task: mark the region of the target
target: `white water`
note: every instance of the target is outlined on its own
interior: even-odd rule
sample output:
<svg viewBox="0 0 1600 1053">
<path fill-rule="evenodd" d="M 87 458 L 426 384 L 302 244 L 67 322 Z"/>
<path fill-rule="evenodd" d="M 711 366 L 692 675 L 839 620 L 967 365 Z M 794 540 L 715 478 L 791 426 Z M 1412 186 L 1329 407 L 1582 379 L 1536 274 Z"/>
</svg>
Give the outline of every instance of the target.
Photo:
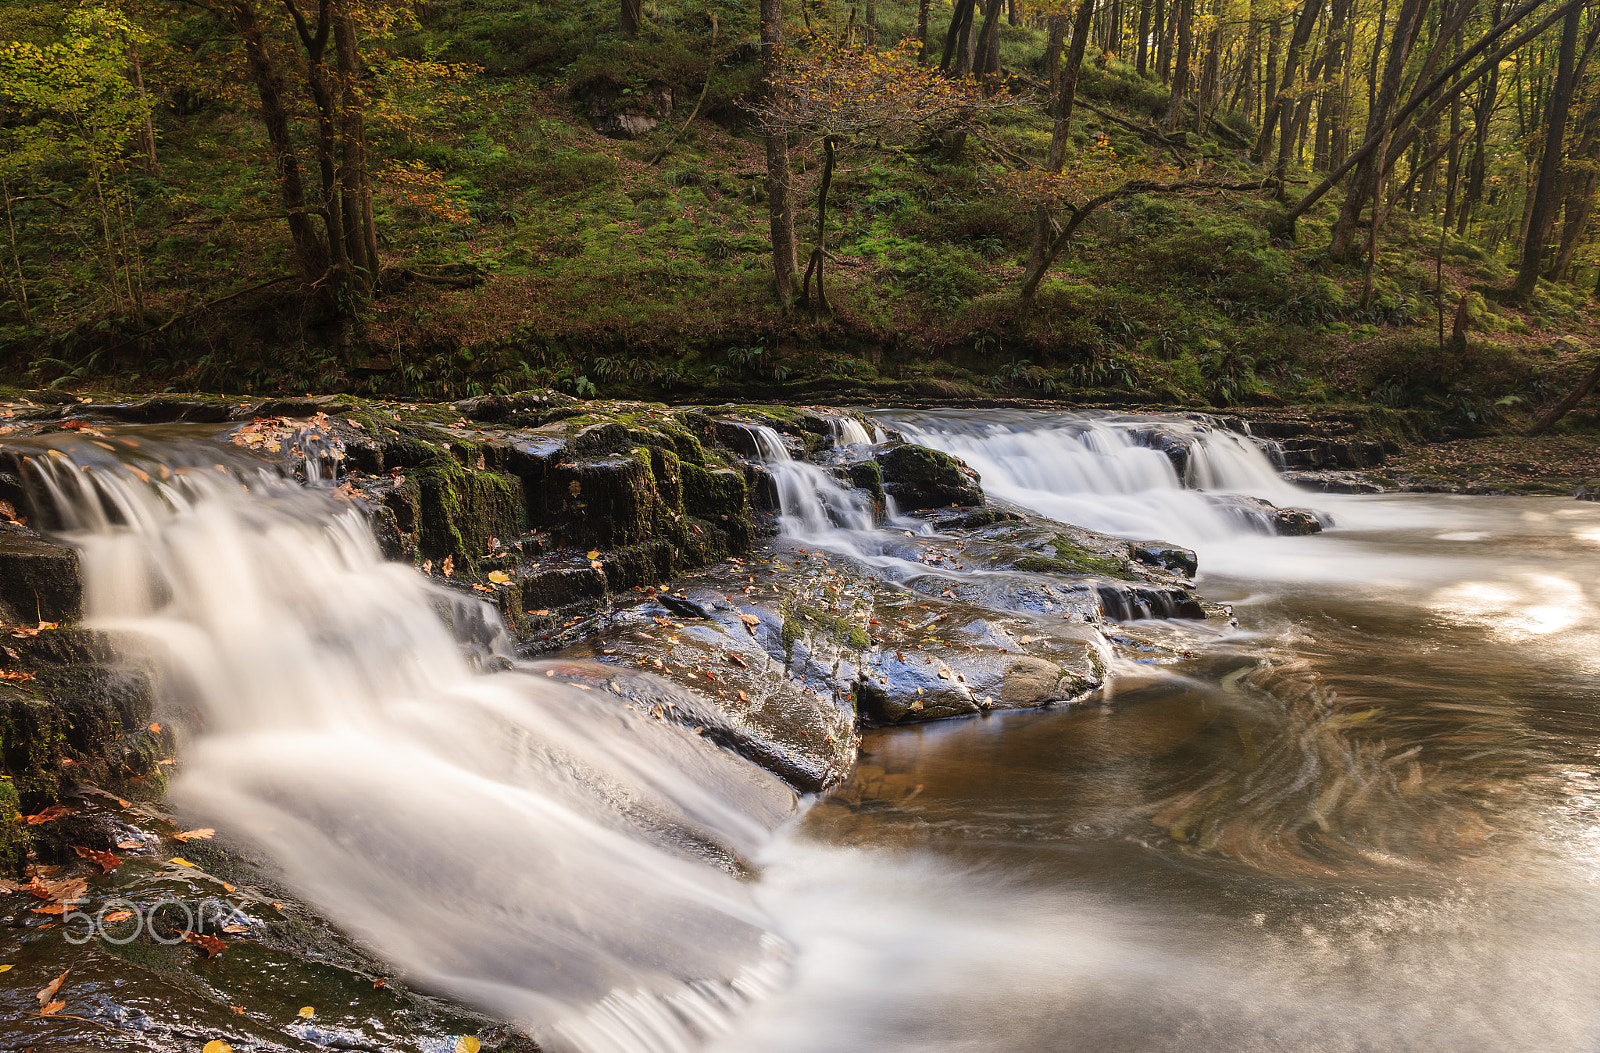
<svg viewBox="0 0 1600 1053">
<path fill-rule="evenodd" d="M 978 472 L 986 493 L 1063 521 L 1106 533 L 1138 539 L 1158 538 L 1194 547 L 1250 533 L 1238 517 L 1207 494 L 1244 494 L 1282 505 L 1304 505 L 1308 496 L 1280 479 L 1269 457 L 1245 436 L 1180 419 L 1058 413 L 1014 413 L 975 411 L 885 412 L 881 415 L 910 441 L 955 454 Z M 1155 428 L 1183 440 L 1191 452 L 1183 479 L 1163 452 L 1141 444 L 1140 439 Z"/>
<path fill-rule="evenodd" d="M 791 808 L 790 795 L 746 762 L 627 708 L 609 692 L 564 685 L 495 654 L 500 628 L 489 607 L 436 588 L 410 568 L 382 562 L 363 520 L 348 503 L 194 447 L 120 449 L 69 439 L 31 461 L 36 483 L 48 489 L 64 536 L 81 551 L 88 624 L 141 644 L 165 667 L 164 699 L 194 724 L 172 797 L 196 816 L 254 841 L 284 868 L 289 885 L 399 968 L 404 979 L 482 1007 L 531 1031 L 545 1048 L 604 1053 L 662 1053 L 693 1048 L 782 975 L 782 952 L 744 887 L 722 868 L 722 859 L 754 853 Z M 506 671 L 481 674 L 439 617 L 442 609 L 477 643 L 477 659 Z"/>
<path fill-rule="evenodd" d="M 759 455 L 776 486 L 780 509 L 780 527 L 786 535 L 808 538 L 817 538 L 835 531 L 870 531 L 875 527 L 874 512 L 870 501 L 864 494 L 846 488 L 829 472 L 807 461 L 793 459 L 776 430 L 766 426 L 753 425 L 749 428 L 756 442 Z M 869 441 L 860 423 L 833 418 L 843 424 L 852 425 L 863 441 Z"/>
</svg>

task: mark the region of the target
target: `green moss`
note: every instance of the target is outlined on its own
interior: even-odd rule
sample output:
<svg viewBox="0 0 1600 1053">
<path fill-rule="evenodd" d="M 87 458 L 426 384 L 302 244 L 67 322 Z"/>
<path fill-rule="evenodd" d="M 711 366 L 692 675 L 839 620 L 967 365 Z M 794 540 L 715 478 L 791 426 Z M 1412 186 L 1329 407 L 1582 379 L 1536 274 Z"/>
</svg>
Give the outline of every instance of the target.
<svg viewBox="0 0 1600 1053">
<path fill-rule="evenodd" d="M 65 720 L 62 712 L 47 701 L 5 683 L 0 683 L 0 754 L 11 788 L 30 802 L 52 803 L 59 795 L 59 761 L 66 749 Z"/>
<path fill-rule="evenodd" d="M 30 843 L 30 828 L 22 823 L 20 816 L 20 794 L 10 776 L 0 777 L 0 872 L 13 877 L 20 877 Z"/>
<path fill-rule="evenodd" d="M 526 527 L 526 513 L 521 483 L 516 477 L 485 471 L 469 471 L 454 462 L 412 469 L 418 490 L 418 552 L 425 557 L 438 560 L 451 556 L 464 570 L 474 567 L 487 550 L 488 538 L 516 538 Z"/>
</svg>

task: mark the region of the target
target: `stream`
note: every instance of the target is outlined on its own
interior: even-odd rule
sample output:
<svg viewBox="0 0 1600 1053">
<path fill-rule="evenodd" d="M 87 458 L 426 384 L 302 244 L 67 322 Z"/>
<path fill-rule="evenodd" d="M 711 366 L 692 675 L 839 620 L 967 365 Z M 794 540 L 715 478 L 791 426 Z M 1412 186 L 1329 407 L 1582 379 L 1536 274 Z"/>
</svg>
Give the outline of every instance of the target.
<svg viewBox="0 0 1600 1053">
<path fill-rule="evenodd" d="M 1198 554 L 1196 592 L 1233 615 L 1105 623 L 1113 655 L 1105 685 L 1078 703 L 867 730 L 853 774 L 802 805 L 683 730 L 604 703 L 560 666 L 518 659 L 484 611 L 381 557 L 346 504 L 231 460 L 221 472 L 185 462 L 184 445 L 58 444 L 42 474 L 84 559 L 90 622 L 168 655 L 169 695 L 199 718 L 173 798 L 197 820 L 234 829 L 282 870 L 286 884 L 414 982 L 533 1032 L 544 1048 L 589 1053 L 1281 1050 L 1593 1053 L 1600 1043 L 1600 505 L 1550 498 L 1307 494 L 1278 479 L 1263 444 L 1193 419 L 1032 412 L 874 411 L 872 431 L 851 419 L 834 434 L 842 448 L 869 447 L 887 432 L 964 458 L 992 498 L 1110 535 L 1175 542 Z M 766 429 L 755 444 L 774 479 L 782 534 L 894 582 L 928 570 L 895 546 L 934 529 L 907 516 L 875 526 L 869 506 Z M 349 1020 L 330 1031 L 259 1031 L 234 1048 L 447 1048 L 473 1022 L 446 1015 L 402 1036 L 363 993 L 345 992 Z M 160 995 L 138 985 L 124 998 L 108 972 L 101 1005 L 145 1015 L 150 1045 L 179 1049 L 205 1030 L 161 1023 Z M 1327 526 L 1311 536 L 1269 536 L 1254 498 L 1315 509 Z"/>
</svg>

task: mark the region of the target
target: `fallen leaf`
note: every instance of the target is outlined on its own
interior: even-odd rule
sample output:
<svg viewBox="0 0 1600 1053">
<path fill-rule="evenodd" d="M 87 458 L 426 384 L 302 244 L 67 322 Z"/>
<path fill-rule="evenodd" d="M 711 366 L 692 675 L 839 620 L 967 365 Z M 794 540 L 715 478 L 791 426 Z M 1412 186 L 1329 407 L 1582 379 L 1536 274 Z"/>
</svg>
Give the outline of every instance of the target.
<svg viewBox="0 0 1600 1053">
<path fill-rule="evenodd" d="M 151 733 L 159 735 L 161 732 L 161 727 L 159 723 L 151 723 L 148 727 L 148 729 Z"/>
<path fill-rule="evenodd" d="M 122 850 L 136 850 L 142 847 L 142 842 L 129 840 L 131 841 L 125 841 L 117 842 L 115 848 Z"/>
<path fill-rule="evenodd" d="M 533 616 L 548 616 L 551 612 L 547 609 L 541 609 L 537 610 L 531 610 L 527 611 L 527 614 Z"/>
<path fill-rule="evenodd" d="M 447 555 L 442 563 L 440 567 L 441 573 L 448 578 L 452 576 L 454 568 L 453 556 Z"/>
<path fill-rule="evenodd" d="M 119 910 L 107 915 L 102 919 L 103 923 L 113 923 L 127 919 L 133 916 L 133 912 L 128 910 Z"/>
<path fill-rule="evenodd" d="M 590 560 L 590 567 L 597 572 L 603 572 L 603 564 L 598 560 Z"/>
<path fill-rule="evenodd" d="M 111 852 L 94 850 L 81 846 L 73 846 L 74 851 L 79 857 L 89 860 L 99 866 L 103 874 L 110 874 L 120 865 L 121 860 Z"/>
<path fill-rule="evenodd" d="M 22 817 L 23 821 L 30 825 L 36 825 L 55 820 L 69 813 L 69 809 L 62 805 L 50 805 L 37 814 Z"/>
<path fill-rule="evenodd" d="M 481 1046 L 480 1040 L 476 1037 L 463 1035 L 458 1038 L 455 1044 L 453 1053 L 479 1053 Z"/>
<path fill-rule="evenodd" d="M 41 1006 L 47 1005 L 56 995 L 70 971 L 70 968 L 57 976 L 57 977 L 37 993 L 36 997 Z"/>
<path fill-rule="evenodd" d="M 11 964 L 4 964 L 0 966 L 0 974 L 11 970 L 14 966 Z"/>
<path fill-rule="evenodd" d="M 586 559 L 593 560 L 598 559 L 600 555 L 599 550 L 595 549 L 589 551 L 586 555 Z"/>
<path fill-rule="evenodd" d="M 42 1007 L 39 1014 L 42 1017 L 49 1016 L 57 1013 L 66 1007 L 66 1001 L 53 1001 Z"/>
<path fill-rule="evenodd" d="M 168 860 L 169 863 L 189 868 L 196 868 L 196 864 L 181 857 L 174 857 Z"/>
<path fill-rule="evenodd" d="M 63 914 L 66 908 L 64 904 L 59 903 L 55 903 L 41 907 L 33 908 L 31 912 L 40 914 L 51 915 L 58 915 Z"/>
<path fill-rule="evenodd" d="M 217 937 L 188 931 L 183 931 L 182 938 L 185 942 L 195 945 L 202 953 L 205 959 L 211 959 L 226 949 L 226 943 Z"/>
<path fill-rule="evenodd" d="M 214 828 L 200 828 L 197 829 L 179 832 L 172 834 L 173 838 L 182 842 L 187 842 L 191 840 L 202 840 L 212 838 L 215 834 Z"/>
<path fill-rule="evenodd" d="M 747 663 L 739 654 L 732 652 L 725 652 L 724 657 L 728 664 L 741 668 L 749 668 Z"/>
<path fill-rule="evenodd" d="M 206 1043 L 202 1050 L 202 1053 L 234 1053 L 230 1044 L 222 1040 L 213 1040 Z M 243 1014 L 243 1009 L 238 1007 L 232 1007 L 234 1014 Z"/>
<path fill-rule="evenodd" d="M 756 628 L 760 625 L 760 620 L 757 616 L 746 613 L 740 613 L 739 618 L 751 636 L 755 636 L 756 632 Z"/>
<path fill-rule="evenodd" d="M 30 682 L 34 680 L 36 676 L 32 673 L 23 671 L 0 671 L 0 680 L 16 682 Z"/>
<path fill-rule="evenodd" d="M 298 1018 L 309 1019 L 315 1015 L 315 1011 L 314 1007 L 308 1006 L 300 1008 L 297 1014 Z"/>
<path fill-rule="evenodd" d="M 489 581 L 496 584 L 506 584 L 511 581 L 511 577 L 507 572 L 500 570 L 490 571 L 487 576 Z"/>
<path fill-rule="evenodd" d="M 742 690 L 738 690 L 738 697 L 740 701 L 749 701 L 748 695 Z"/>
<path fill-rule="evenodd" d="M 242 925 L 229 925 L 223 927 L 221 931 L 228 934 L 241 934 L 249 931 L 248 926 Z"/>
</svg>

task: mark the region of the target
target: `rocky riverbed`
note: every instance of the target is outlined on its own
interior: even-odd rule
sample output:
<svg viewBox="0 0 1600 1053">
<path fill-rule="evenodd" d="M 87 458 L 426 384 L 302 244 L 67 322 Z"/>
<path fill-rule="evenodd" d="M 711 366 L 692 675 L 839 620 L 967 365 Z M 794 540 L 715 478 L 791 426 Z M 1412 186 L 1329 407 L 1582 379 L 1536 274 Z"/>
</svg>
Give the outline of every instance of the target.
<svg viewBox="0 0 1600 1053">
<path fill-rule="evenodd" d="M 51 931 L 74 893 L 237 892 L 248 898 L 228 939 L 226 983 L 206 944 L 136 940 L 111 954 L 144 983 L 172 986 L 194 1024 L 150 1023 L 169 1044 L 202 1034 L 236 1008 L 277 1039 L 284 995 L 265 993 L 243 965 L 292 969 L 309 960 L 352 991 L 371 978 L 384 993 L 345 1000 L 384 1025 L 362 1028 L 357 1048 L 409 1023 L 441 1039 L 464 1028 L 498 1043 L 515 1039 L 474 1014 L 382 982 L 384 965 L 294 900 L 268 861 L 223 830 L 185 839 L 184 820 L 163 810 L 166 778 L 180 768 L 192 714 L 161 690 L 162 670 L 119 640 L 85 628 L 78 554 L 56 536 L 62 521 L 35 463 L 57 441 L 93 444 L 156 488 L 182 472 L 210 470 L 203 451 L 225 447 L 334 493 L 362 511 L 386 556 L 497 610 L 506 634 L 495 662 L 525 663 L 744 756 L 802 795 L 823 791 L 850 774 L 863 728 L 1079 702 L 1097 691 L 1117 647 L 1155 656 L 1182 646 L 1138 626 L 1144 618 L 1228 621 L 1229 612 L 1193 594 L 1194 553 L 1160 539 L 1133 540 L 1097 533 L 988 498 L 977 475 L 954 456 L 911 443 L 851 410 L 767 406 L 683 406 L 579 401 L 551 391 L 439 404 L 380 403 L 340 397 L 266 401 L 163 396 L 143 400 L 0 398 L 0 862 L 10 877 L 8 954 L 62 965 Z M 815 467 L 875 528 L 848 543 L 786 527 L 781 464 L 761 435 L 776 436 L 786 459 Z M 1383 445 L 1300 436 L 1302 470 L 1347 473 L 1383 460 Z M 1247 497 L 1217 498 L 1225 511 L 1267 533 L 1320 531 L 1320 516 Z M 1183 444 L 1153 431 L 1147 443 L 1181 465 Z M 110 985 L 121 966 L 102 955 L 89 971 Z M 159 452 L 176 443 L 196 452 L 182 464 Z M 316 1047 L 333 1041 L 308 1032 L 295 1039 Z M 484 627 L 456 626 L 464 640 Z"/>
</svg>

